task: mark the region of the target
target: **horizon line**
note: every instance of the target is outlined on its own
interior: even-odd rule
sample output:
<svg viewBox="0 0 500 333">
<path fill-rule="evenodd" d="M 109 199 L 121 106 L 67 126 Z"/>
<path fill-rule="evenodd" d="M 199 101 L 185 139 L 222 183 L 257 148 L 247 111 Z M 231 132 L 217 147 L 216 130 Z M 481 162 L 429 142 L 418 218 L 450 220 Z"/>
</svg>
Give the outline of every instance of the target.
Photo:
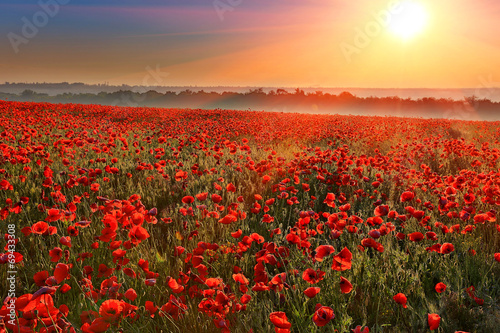
<svg viewBox="0 0 500 333">
<path fill-rule="evenodd" d="M 366 89 L 389 90 L 452 90 L 475 89 L 500 89 L 500 86 L 490 87 L 419 87 L 415 88 L 409 87 L 366 87 L 344 86 L 331 87 L 323 86 L 271 86 L 249 85 L 146 85 L 131 84 L 125 83 L 120 84 L 98 83 L 90 83 L 74 81 L 74 82 L 63 81 L 55 82 L 18 82 L 4 81 L 1 85 L 30 84 L 36 85 L 49 84 L 66 84 L 70 85 L 75 84 L 81 84 L 89 86 L 99 86 L 118 87 L 122 86 L 137 87 L 178 88 L 192 87 L 193 88 L 260 88 L 265 89 L 274 88 L 297 89 Z"/>
</svg>

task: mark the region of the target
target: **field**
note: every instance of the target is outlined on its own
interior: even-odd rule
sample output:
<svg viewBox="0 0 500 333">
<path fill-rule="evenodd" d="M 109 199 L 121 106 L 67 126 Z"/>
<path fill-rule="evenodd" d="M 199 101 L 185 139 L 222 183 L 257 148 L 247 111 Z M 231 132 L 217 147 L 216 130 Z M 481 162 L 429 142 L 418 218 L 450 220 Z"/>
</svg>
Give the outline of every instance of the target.
<svg viewBox="0 0 500 333">
<path fill-rule="evenodd" d="M 496 211 L 500 201 L 500 122 L 475 122 L 409 118 L 320 115 L 243 111 L 125 108 L 90 105 L 0 102 L 0 232 L 5 235 L 0 256 L 1 295 L 4 303 L 0 311 L 0 332 L 380 332 L 497 332 L 500 325 L 500 227 Z"/>
</svg>

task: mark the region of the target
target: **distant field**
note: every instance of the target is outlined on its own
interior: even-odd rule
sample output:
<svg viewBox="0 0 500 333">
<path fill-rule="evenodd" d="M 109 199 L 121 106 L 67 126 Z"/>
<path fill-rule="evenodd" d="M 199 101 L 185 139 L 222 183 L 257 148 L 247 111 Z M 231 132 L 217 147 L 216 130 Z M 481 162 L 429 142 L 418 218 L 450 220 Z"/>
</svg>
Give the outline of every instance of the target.
<svg viewBox="0 0 500 333">
<path fill-rule="evenodd" d="M 497 210 L 500 203 L 500 122 L 483 122 L 265 112 L 113 107 L 94 105 L 0 102 L 0 232 L 5 235 L 0 256 L 1 289 L 0 332 L 352 332 L 497 332 L 500 325 L 500 227 Z"/>
</svg>

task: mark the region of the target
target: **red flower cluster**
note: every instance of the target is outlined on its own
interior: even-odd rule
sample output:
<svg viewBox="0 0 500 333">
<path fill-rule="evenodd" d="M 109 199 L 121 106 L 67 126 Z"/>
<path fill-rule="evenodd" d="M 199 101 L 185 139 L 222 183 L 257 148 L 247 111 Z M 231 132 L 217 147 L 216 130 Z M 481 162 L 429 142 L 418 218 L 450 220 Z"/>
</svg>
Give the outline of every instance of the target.
<svg viewBox="0 0 500 333">
<path fill-rule="evenodd" d="M 367 292 L 380 293 L 381 288 L 364 288 L 383 273 L 394 279 L 393 271 L 379 271 L 380 267 L 416 270 L 415 260 L 426 261 L 426 267 L 461 265 L 465 260 L 497 273 L 499 268 L 497 207 L 500 203 L 500 189 L 498 124 L 457 122 L 436 120 L 204 110 L 170 110 L 34 103 L 0 102 L 0 226 L 5 235 L 0 264 L 19 272 L 15 286 L 34 286 L 33 294 L 7 296 L 0 309 L 0 332 L 100 332 L 125 330 L 129 327 L 159 327 L 228 332 L 251 328 L 257 331 L 289 332 L 301 329 L 347 330 L 337 318 L 345 318 L 343 311 L 359 311 L 351 317 L 370 316 L 369 305 L 359 301 Z M 465 293 L 445 269 L 435 269 L 425 291 L 431 303 L 452 292 L 468 298 L 467 306 L 481 306 L 495 298 L 495 288 L 475 279 Z M 395 315 L 391 295 L 403 316 L 415 310 L 407 306 L 422 303 L 405 285 L 386 285 L 378 296 L 384 319 L 396 329 L 406 329 Z M 428 314 L 429 329 L 449 329 L 446 313 Z M 333 308 L 316 303 L 334 300 L 349 302 L 348 306 Z M 370 328 L 352 325 L 352 332 L 368 333 Z M 16 322 L 8 321 L 14 296 Z M 263 318 L 262 314 L 271 321 L 254 323 L 252 318 Z"/>
</svg>

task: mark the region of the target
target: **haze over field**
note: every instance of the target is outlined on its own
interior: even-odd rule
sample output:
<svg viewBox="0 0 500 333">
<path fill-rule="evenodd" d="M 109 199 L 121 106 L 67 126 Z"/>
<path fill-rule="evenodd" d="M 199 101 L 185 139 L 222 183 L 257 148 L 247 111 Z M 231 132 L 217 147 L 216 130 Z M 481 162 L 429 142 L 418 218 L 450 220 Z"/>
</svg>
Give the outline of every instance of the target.
<svg viewBox="0 0 500 333">
<path fill-rule="evenodd" d="M 178 93 L 188 90 L 195 92 L 203 91 L 221 93 L 225 92 L 246 93 L 252 90 L 261 89 L 266 93 L 280 89 L 290 93 L 295 91 L 297 87 L 263 87 L 241 86 L 198 86 L 194 85 L 184 86 L 149 86 L 133 85 L 85 84 L 80 82 L 66 83 L 68 82 L 54 83 L 12 83 L 8 82 L 0 85 L 0 92 L 15 94 L 21 94 L 26 90 L 30 90 L 51 96 L 67 93 L 86 93 L 97 94 L 101 92 L 111 93 L 125 90 L 135 92 L 142 93 L 153 90 L 159 93 L 173 92 Z M 449 98 L 455 100 L 461 100 L 465 97 L 471 96 L 475 96 L 479 98 L 487 98 L 495 102 L 500 102 L 500 88 L 486 87 L 478 87 L 474 88 L 454 88 L 441 89 L 419 88 L 367 88 L 345 87 L 336 88 L 318 87 L 298 87 L 302 90 L 306 93 L 315 93 L 319 91 L 326 93 L 337 95 L 347 91 L 358 97 L 364 98 L 369 97 L 390 97 L 397 96 L 405 99 L 407 98 L 416 99 L 428 97 L 431 98 Z"/>
</svg>

